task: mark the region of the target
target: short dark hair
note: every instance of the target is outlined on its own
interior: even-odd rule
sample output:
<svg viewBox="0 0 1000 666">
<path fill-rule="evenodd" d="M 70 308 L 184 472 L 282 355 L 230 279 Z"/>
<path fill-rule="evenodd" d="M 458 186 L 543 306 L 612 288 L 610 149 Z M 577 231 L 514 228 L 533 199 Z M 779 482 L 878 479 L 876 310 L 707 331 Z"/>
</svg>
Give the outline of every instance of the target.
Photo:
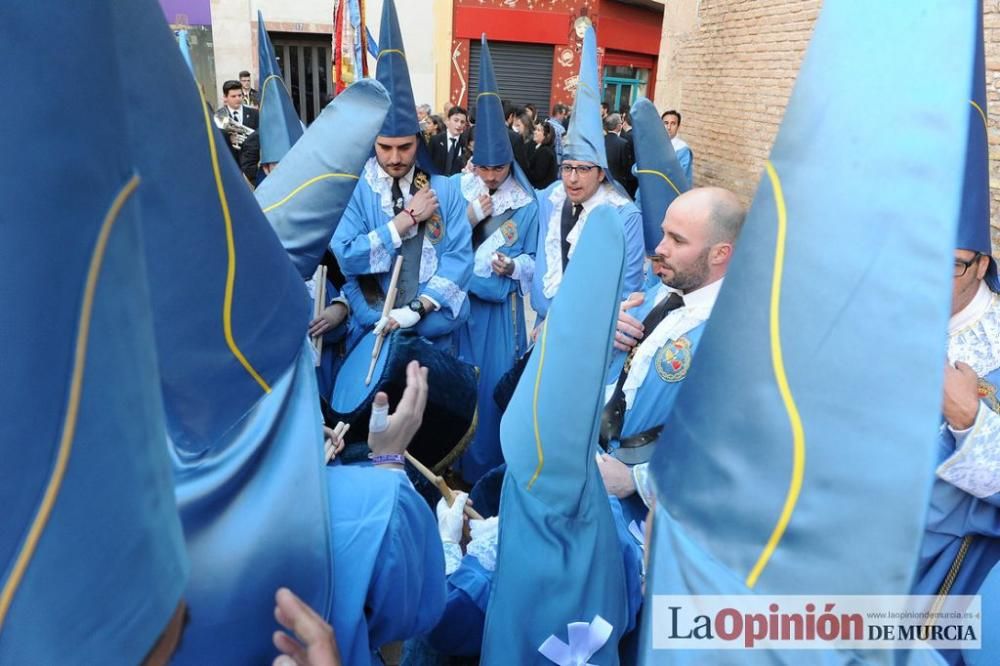
<svg viewBox="0 0 1000 666">
<path fill-rule="evenodd" d="M 605 102 L 601 102 L 600 106 L 606 111 L 610 110 L 610 109 L 609 105 Z"/>
<path fill-rule="evenodd" d="M 448 112 L 447 116 L 449 119 L 453 116 L 459 114 L 465 115 L 468 120 L 468 114 L 467 110 L 462 107 L 458 106 L 453 106 Z"/>
<path fill-rule="evenodd" d="M 245 70 L 239 72 L 238 78 L 250 77 L 251 75 L 249 71 Z"/>
<path fill-rule="evenodd" d="M 681 115 L 678 111 L 670 109 L 664 112 L 661 116 L 661 120 L 665 119 L 667 115 L 672 115 L 676 117 L 678 126 L 682 125 L 681 124 Z"/>
<path fill-rule="evenodd" d="M 230 91 L 238 89 L 238 90 L 242 91 L 242 87 L 241 83 L 237 80 L 229 80 L 224 83 L 222 87 L 223 95 L 226 96 Z"/>
<path fill-rule="evenodd" d="M 569 113 L 569 108 L 566 104 L 558 103 L 553 106 L 552 111 L 552 115 L 556 116 L 562 113 Z"/>
</svg>

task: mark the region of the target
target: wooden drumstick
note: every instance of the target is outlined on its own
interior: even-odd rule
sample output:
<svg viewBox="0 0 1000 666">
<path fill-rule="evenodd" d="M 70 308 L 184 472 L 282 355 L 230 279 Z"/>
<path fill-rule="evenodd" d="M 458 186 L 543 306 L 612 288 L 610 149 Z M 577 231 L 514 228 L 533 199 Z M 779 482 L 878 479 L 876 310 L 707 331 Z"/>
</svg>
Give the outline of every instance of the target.
<svg viewBox="0 0 1000 666">
<path fill-rule="evenodd" d="M 453 503 L 455 493 L 447 484 L 441 476 L 435 474 L 420 462 L 407 451 L 403 454 L 413 467 L 426 479 L 438 488 L 444 498 L 450 507 Z M 472 519 L 483 520 L 483 517 L 471 507 L 467 505 L 464 508 L 464 513 Z"/>
<path fill-rule="evenodd" d="M 321 263 L 314 274 L 313 278 L 315 286 L 315 295 L 313 319 L 321 317 L 325 309 L 327 267 Z M 317 353 L 315 364 L 317 367 L 321 365 L 321 359 L 323 344 L 323 333 L 313 337 L 312 341 Z"/>
<path fill-rule="evenodd" d="M 382 319 L 388 317 L 389 313 L 394 307 L 397 294 L 398 281 L 401 270 L 403 259 L 402 255 L 396 257 L 396 259 L 388 290 L 387 290 L 382 313 Z M 374 346 L 369 370 L 365 380 L 365 386 L 370 385 L 383 343 L 386 334 L 383 326 L 383 330 L 379 333 Z"/>
</svg>

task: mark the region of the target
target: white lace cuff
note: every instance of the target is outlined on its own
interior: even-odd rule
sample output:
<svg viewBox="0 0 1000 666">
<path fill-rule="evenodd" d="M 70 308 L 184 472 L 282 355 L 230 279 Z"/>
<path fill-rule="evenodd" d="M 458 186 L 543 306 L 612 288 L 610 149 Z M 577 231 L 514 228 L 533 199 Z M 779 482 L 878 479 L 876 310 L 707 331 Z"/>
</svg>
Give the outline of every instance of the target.
<svg viewBox="0 0 1000 666">
<path fill-rule="evenodd" d="M 521 294 L 525 295 L 529 293 L 531 289 L 531 284 L 534 276 L 535 260 L 529 255 L 523 254 L 513 258 L 514 266 L 513 272 L 511 276 L 512 279 L 519 281 Z"/>
<path fill-rule="evenodd" d="M 633 480 L 637 491 L 647 508 L 652 508 L 656 496 L 653 485 L 650 481 L 649 470 L 649 463 L 643 463 L 633 466 L 632 471 Z"/>
<path fill-rule="evenodd" d="M 471 540 L 467 547 L 467 554 L 475 557 L 487 571 L 494 571 L 496 564 L 496 556 L 498 544 L 498 517 L 493 517 L 483 520 L 470 520 L 469 524 L 470 528 Z"/>
<path fill-rule="evenodd" d="M 371 273 L 381 273 L 390 270 L 391 260 L 390 255 L 383 243 L 381 238 L 378 234 L 378 230 L 373 230 L 367 234 L 370 245 L 370 253 L 369 260 Z"/>
<path fill-rule="evenodd" d="M 440 294 L 444 306 L 451 310 L 453 317 L 458 317 L 467 294 L 462 290 L 452 281 L 436 275 L 431 277 L 426 286 L 426 290 L 431 290 Z M 424 291 L 423 295 L 437 302 L 437 299 L 434 299 Z"/>
<path fill-rule="evenodd" d="M 450 575 L 460 567 L 463 556 L 460 545 L 450 542 L 443 542 L 443 548 L 445 560 L 445 576 Z"/>
<path fill-rule="evenodd" d="M 349 317 L 351 310 L 350 304 L 347 298 L 343 296 L 339 296 L 332 299 L 328 306 L 337 303 L 342 304 L 346 309 Z"/>
<path fill-rule="evenodd" d="M 505 245 L 505 239 L 500 229 L 497 229 L 477 248 L 474 255 L 473 272 L 476 277 L 487 278 L 493 275 L 492 264 L 492 255 L 499 249 Z"/>
<path fill-rule="evenodd" d="M 394 223 L 390 220 L 391 221 L 387 224 L 394 248 L 398 248 L 402 245 L 402 240 L 398 231 Z"/>
<path fill-rule="evenodd" d="M 936 473 L 938 477 L 950 484 L 980 499 L 987 498 L 1000 492 L 1000 416 L 981 403 L 973 427 L 968 430 L 955 432 L 956 440 L 956 451 L 936 469 Z"/>
</svg>

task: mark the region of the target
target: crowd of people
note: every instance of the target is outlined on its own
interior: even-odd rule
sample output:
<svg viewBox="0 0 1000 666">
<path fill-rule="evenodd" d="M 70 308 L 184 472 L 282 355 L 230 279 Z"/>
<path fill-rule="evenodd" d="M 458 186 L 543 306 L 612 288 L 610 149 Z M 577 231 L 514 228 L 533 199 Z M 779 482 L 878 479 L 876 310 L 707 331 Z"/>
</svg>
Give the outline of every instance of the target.
<svg viewBox="0 0 1000 666">
<path fill-rule="evenodd" d="M 581 43 L 579 82 L 572 108 L 557 103 L 547 118 L 503 99 L 483 36 L 478 89 L 468 108 L 450 104 L 441 116 L 414 100 L 393 0 L 384 1 L 376 79 L 357 82 L 331 102 L 306 132 L 281 115 L 267 113 L 247 71 L 222 85 L 223 104 L 213 115 L 233 161 L 256 192 L 211 199 L 213 213 L 227 220 L 225 318 L 241 298 L 236 259 L 257 251 L 253 285 L 266 356 L 240 355 L 227 318 L 225 359 L 239 358 L 238 376 L 265 388 L 264 397 L 238 402 L 245 389 L 224 384 L 227 373 L 208 362 L 199 396 L 165 397 L 178 507 L 192 573 L 182 596 L 162 585 L 149 593 L 161 621 L 153 641 L 136 639 L 145 663 L 191 662 L 228 653 L 210 643 L 247 617 L 240 655 L 285 666 L 379 665 L 389 643 L 402 643 L 403 665 L 562 663 L 641 663 L 652 648 L 639 639 L 648 611 L 654 516 L 676 529 L 673 517 L 658 508 L 671 491 L 657 474 L 678 402 L 740 246 L 747 209 L 736 193 L 719 186 L 693 187 L 693 150 L 680 136 L 681 112 L 671 109 L 650 120 L 631 108 L 613 112 L 599 97 L 596 37 L 589 27 Z M 979 594 L 1000 557 L 1000 405 L 1000 290 L 987 219 L 963 219 L 954 255 L 938 456 L 912 591 L 930 595 Z M 556 657 L 566 623 L 590 623 L 587 653 L 568 635 L 573 658 Z M 233 222 L 246 199 L 274 233 L 254 236 Z M 199 353 L 163 369 L 170 390 L 195 376 Z M 260 649 L 258 606 L 273 607 L 273 650 Z M 212 195 L 224 191 L 229 165 L 215 164 Z M 656 170 L 637 158 L 637 142 L 658 153 Z M 190 423 L 170 412 L 209 401 Z M 277 311 L 303 330 L 268 329 Z M 290 285 L 316 302 L 305 318 Z M 34 645 L 26 638 L 13 654 L 32 661 Z M 275 378 L 250 366 L 267 362 L 284 369 Z M 284 577 L 292 582 L 270 587 L 272 598 L 262 600 L 258 589 Z M 250 535 L 244 511 L 250 511 L 261 533 Z M 171 575 L 183 583 L 188 565 L 177 564 Z M 295 137 L 275 152 L 272 136 Z M 172 493 L 149 504 L 173 507 Z M 961 663 L 962 654 L 943 652 L 946 662 Z M 175 524 L 167 541 L 183 538 Z"/>
</svg>

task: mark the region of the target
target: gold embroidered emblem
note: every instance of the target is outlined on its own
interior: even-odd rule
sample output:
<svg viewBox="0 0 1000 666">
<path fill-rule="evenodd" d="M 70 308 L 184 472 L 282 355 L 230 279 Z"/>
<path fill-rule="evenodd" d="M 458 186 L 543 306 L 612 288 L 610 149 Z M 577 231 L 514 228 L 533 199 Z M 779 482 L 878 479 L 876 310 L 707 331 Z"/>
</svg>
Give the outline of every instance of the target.
<svg viewBox="0 0 1000 666">
<path fill-rule="evenodd" d="M 443 221 L 439 214 L 436 211 L 428 221 L 427 220 L 426 232 L 429 237 L 432 244 L 438 244 L 443 238 L 445 231 L 445 226 Z"/>
<path fill-rule="evenodd" d="M 1000 401 L 997 397 L 997 387 L 983 378 L 978 378 L 978 390 L 979 398 L 985 402 L 987 406 L 995 412 L 1000 414 Z"/>
<path fill-rule="evenodd" d="M 517 228 L 516 224 L 511 220 L 509 220 L 501 226 L 501 232 L 505 240 L 506 246 L 512 246 L 516 241 L 518 237 Z"/>
<path fill-rule="evenodd" d="M 691 342 L 684 336 L 676 340 L 670 340 L 660 348 L 655 357 L 654 363 L 657 373 L 664 382 L 679 382 L 685 378 L 691 363 L 692 355 Z"/>
</svg>

